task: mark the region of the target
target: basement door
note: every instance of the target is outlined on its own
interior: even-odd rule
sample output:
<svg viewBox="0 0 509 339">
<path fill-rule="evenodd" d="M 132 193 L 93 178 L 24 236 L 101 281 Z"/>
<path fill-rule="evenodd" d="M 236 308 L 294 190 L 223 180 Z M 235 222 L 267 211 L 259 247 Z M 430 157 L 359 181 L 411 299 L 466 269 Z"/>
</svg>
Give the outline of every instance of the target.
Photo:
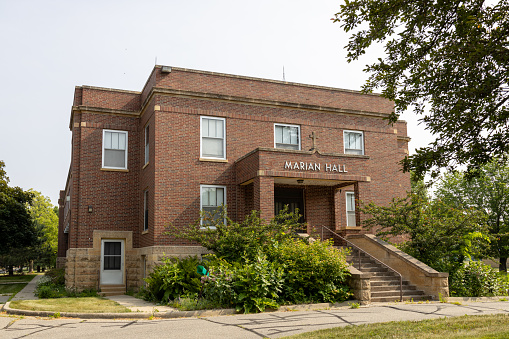
<svg viewBox="0 0 509 339">
<path fill-rule="evenodd" d="M 124 240 L 104 239 L 106 240 L 102 240 L 101 249 L 101 260 L 100 283 L 103 285 L 109 285 L 123 284 L 124 276 Z"/>
</svg>

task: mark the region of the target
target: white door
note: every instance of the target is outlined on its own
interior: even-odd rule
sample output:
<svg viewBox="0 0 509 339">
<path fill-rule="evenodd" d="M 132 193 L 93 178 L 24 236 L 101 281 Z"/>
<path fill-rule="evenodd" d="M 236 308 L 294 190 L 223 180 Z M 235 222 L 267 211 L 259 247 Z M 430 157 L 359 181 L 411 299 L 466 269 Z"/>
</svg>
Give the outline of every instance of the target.
<svg viewBox="0 0 509 339">
<path fill-rule="evenodd" d="M 103 285 L 111 284 L 112 285 L 124 283 L 124 240 L 110 239 L 103 239 L 101 246 L 101 260 L 100 283 Z"/>
</svg>

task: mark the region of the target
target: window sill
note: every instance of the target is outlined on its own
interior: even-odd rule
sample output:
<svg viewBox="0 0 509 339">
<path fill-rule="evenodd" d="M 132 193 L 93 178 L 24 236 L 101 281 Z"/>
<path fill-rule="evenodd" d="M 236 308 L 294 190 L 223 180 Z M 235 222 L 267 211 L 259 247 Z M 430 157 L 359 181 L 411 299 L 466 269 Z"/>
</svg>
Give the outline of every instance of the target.
<svg viewBox="0 0 509 339">
<path fill-rule="evenodd" d="M 142 170 L 146 168 L 149 164 L 149 162 L 147 162 L 142 168 Z"/>
<path fill-rule="evenodd" d="M 346 229 L 351 230 L 362 230 L 362 227 L 358 226 L 347 226 Z"/>
<path fill-rule="evenodd" d="M 118 172 L 129 172 L 129 170 L 127 169 L 123 169 L 107 168 L 101 168 L 101 171 L 105 171 Z"/>
<path fill-rule="evenodd" d="M 221 159 L 205 158 L 199 158 L 199 161 L 208 162 L 213 162 L 228 163 L 228 160 L 226 159 Z"/>
<path fill-rule="evenodd" d="M 143 230 L 145 231 L 142 231 L 141 235 L 142 233 L 142 235 L 147 234 L 150 232 L 147 230 Z"/>
</svg>

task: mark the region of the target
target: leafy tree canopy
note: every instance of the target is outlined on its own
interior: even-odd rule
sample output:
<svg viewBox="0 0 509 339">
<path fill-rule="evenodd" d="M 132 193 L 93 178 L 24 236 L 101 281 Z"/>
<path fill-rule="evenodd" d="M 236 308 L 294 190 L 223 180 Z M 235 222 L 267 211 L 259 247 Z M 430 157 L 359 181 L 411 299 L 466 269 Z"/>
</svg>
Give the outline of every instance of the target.
<svg viewBox="0 0 509 339">
<path fill-rule="evenodd" d="M 34 248 L 34 254 L 33 259 L 35 259 L 37 264 L 47 265 L 51 266 L 55 264 L 58 244 L 58 207 L 52 205 L 50 198 L 43 195 L 39 192 L 32 189 L 28 191 L 33 194 L 32 206 L 30 208 L 30 212 L 34 225 L 38 232 L 38 240 L 36 245 Z"/>
<path fill-rule="evenodd" d="M 474 257 L 483 257 L 483 250 L 490 239 L 486 236 L 485 215 L 482 211 L 471 208 L 456 207 L 440 199 L 432 199 L 428 194 L 423 183 L 415 183 L 412 190 L 406 198 L 395 198 L 389 206 L 378 206 L 372 203 L 365 205 L 361 210 L 372 217 L 365 221 L 365 226 L 376 229 L 376 235 L 384 238 L 400 236 L 407 241 L 398 246 L 405 251 L 438 271 L 453 272 L 460 268 L 464 260 Z"/>
<path fill-rule="evenodd" d="M 37 231 L 33 225 L 29 209 L 33 198 L 33 193 L 24 191 L 19 187 L 12 187 L 8 186 L 9 180 L 4 169 L 5 163 L 0 160 L 0 256 L 5 265 L 20 264 L 19 260 L 23 260 L 24 249 L 33 246 L 37 239 Z"/>
<path fill-rule="evenodd" d="M 375 89 L 382 89 L 382 96 L 395 101 L 396 111 L 390 118 L 390 122 L 396 122 L 399 113 L 409 109 L 420 115 L 428 130 L 437 136 L 437 140 L 403 160 L 403 170 L 413 170 L 420 178 L 428 171 L 437 178 L 440 168 L 454 168 L 459 165 L 465 165 L 470 170 L 477 169 L 497 155 L 501 156 L 508 152 L 509 145 L 509 111 L 507 103 L 509 95 L 508 79 L 509 75 L 509 0 L 487 2 L 480 0 L 452 0 L 448 1 L 428 0 L 345 0 L 334 20 L 347 32 L 351 34 L 347 49 L 349 62 L 358 59 L 372 44 L 384 44 L 385 56 L 364 69 L 371 75 L 362 89 L 369 92 Z"/>
<path fill-rule="evenodd" d="M 436 197 L 458 208 L 473 208 L 484 212 L 487 216 L 486 221 L 491 241 L 489 253 L 492 257 L 501 259 L 499 260 L 499 271 L 507 271 L 507 259 L 509 256 L 509 164 L 501 165 L 499 161 L 493 161 L 481 167 L 477 176 L 473 178 L 466 178 L 464 172 L 455 172 L 447 174 L 444 177 L 439 183 L 435 193 Z"/>
</svg>

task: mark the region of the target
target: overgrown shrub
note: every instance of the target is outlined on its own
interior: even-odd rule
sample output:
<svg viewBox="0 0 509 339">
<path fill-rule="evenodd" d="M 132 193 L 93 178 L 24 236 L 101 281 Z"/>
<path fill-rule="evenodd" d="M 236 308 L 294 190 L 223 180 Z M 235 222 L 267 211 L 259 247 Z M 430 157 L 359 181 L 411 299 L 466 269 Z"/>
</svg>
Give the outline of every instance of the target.
<svg viewBox="0 0 509 339">
<path fill-rule="evenodd" d="M 280 300 L 285 303 L 322 302 L 340 302 L 348 299 L 351 294 L 346 282 L 348 274 L 345 252 L 334 248 L 331 241 L 322 242 L 318 241 L 308 244 L 298 239 L 288 239 L 280 243 L 275 241 L 269 252 L 269 258 L 283 268 L 284 272 L 284 282 Z"/>
<path fill-rule="evenodd" d="M 271 246 L 272 242 L 298 237 L 297 230 L 302 229 L 302 224 L 298 222 L 300 215 L 289 212 L 287 207 L 268 222 L 260 218 L 258 211 L 254 211 L 241 222 L 235 222 L 231 220 L 223 209 L 219 218 L 213 216 L 209 213 L 203 213 L 204 223 L 211 227 L 203 229 L 199 221 L 187 228 L 180 228 L 169 225 L 170 231 L 165 234 L 180 238 L 195 241 L 206 248 L 213 251 L 217 256 L 225 259 L 231 262 L 238 261 L 242 258 L 254 259 L 260 248 L 264 253 Z M 222 222 L 226 219 L 226 223 Z"/>
<path fill-rule="evenodd" d="M 260 250 L 253 260 L 245 257 L 242 263 L 238 262 L 230 263 L 223 259 L 213 260 L 210 264 L 210 276 L 203 277 L 205 298 L 224 307 L 234 307 L 238 312 L 243 311 L 244 313 L 257 312 L 263 312 L 267 307 L 272 308 L 278 308 L 279 305 L 277 301 L 283 284 L 283 268 L 276 263 L 268 261 L 266 256 Z"/>
<path fill-rule="evenodd" d="M 35 291 L 35 295 L 42 299 L 51 298 L 74 297 L 94 297 L 99 296 L 95 289 L 88 289 L 80 291 L 73 289 L 66 288 L 65 283 L 65 273 L 64 269 L 53 269 L 46 272 L 44 277 L 41 278 L 37 283 Z"/>
<path fill-rule="evenodd" d="M 509 285 L 504 277 L 500 276 L 500 273 L 490 266 L 478 261 L 469 261 L 471 262 L 464 263 L 463 266 L 451 275 L 449 280 L 450 286 L 449 285 L 451 296 L 477 297 L 507 295 L 508 293 Z"/>
<path fill-rule="evenodd" d="M 145 280 L 147 284 L 143 292 L 144 299 L 167 303 L 181 296 L 186 296 L 199 293 L 201 286 L 200 276 L 196 270 L 201 261 L 196 257 L 189 257 L 181 259 L 164 257 L 162 264 L 155 267 L 149 276 Z"/>
</svg>

